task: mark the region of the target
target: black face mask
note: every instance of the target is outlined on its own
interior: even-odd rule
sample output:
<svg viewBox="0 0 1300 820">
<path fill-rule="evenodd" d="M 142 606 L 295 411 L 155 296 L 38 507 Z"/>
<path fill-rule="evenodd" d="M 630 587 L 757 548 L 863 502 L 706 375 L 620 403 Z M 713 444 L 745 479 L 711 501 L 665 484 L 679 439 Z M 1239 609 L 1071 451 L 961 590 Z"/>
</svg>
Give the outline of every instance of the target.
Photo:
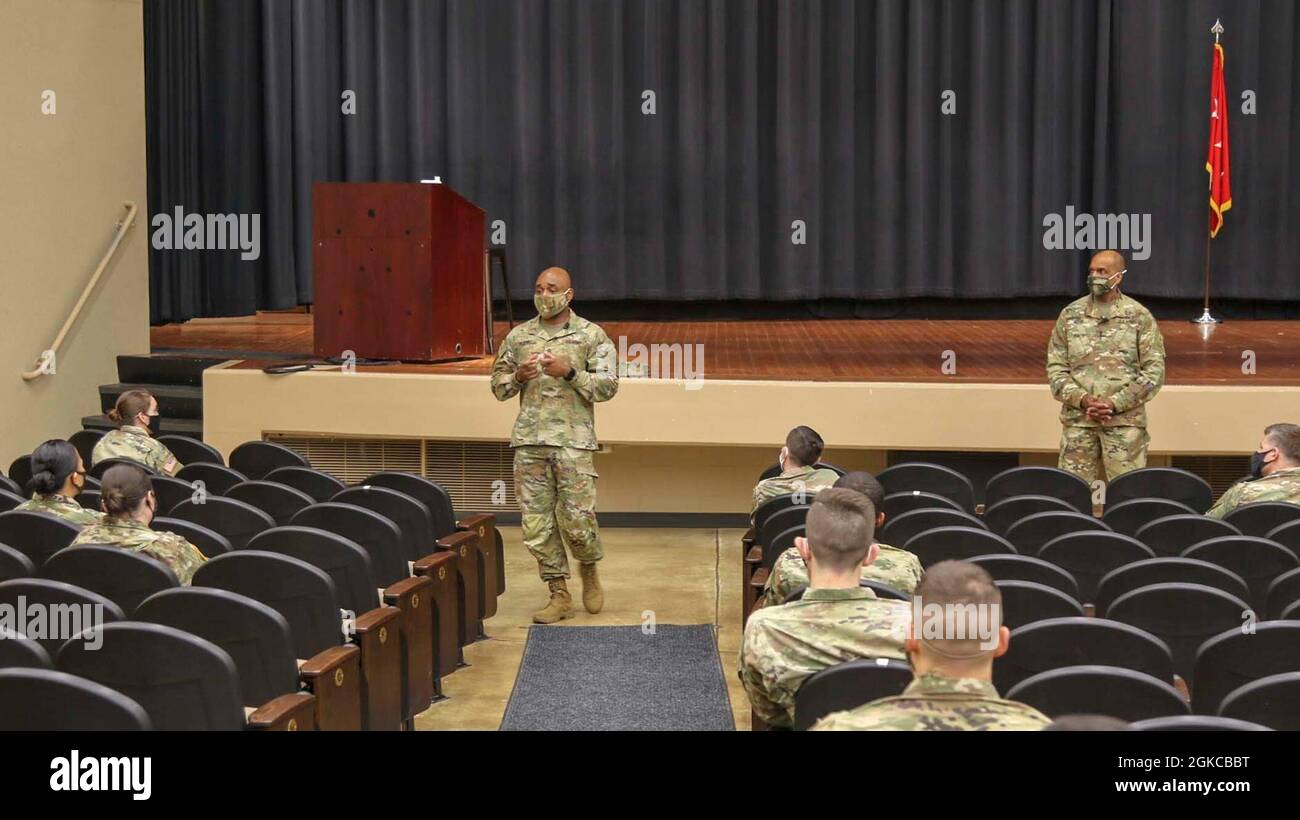
<svg viewBox="0 0 1300 820">
<path fill-rule="evenodd" d="M 144 424 L 142 425 L 143 429 L 149 432 L 153 432 L 156 417 L 148 414 L 144 414 Z"/>
<path fill-rule="evenodd" d="M 1251 458 L 1251 477 L 1257 479 L 1263 477 L 1262 469 L 1265 463 L 1263 458 L 1272 449 L 1261 452 L 1253 452 Z"/>
</svg>

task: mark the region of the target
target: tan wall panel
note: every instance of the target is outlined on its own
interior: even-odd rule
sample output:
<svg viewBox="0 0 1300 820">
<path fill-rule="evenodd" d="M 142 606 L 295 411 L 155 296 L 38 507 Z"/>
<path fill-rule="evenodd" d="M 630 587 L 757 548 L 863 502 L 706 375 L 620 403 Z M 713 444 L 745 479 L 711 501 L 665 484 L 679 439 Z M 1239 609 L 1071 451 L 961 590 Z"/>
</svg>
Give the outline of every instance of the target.
<svg viewBox="0 0 1300 820">
<path fill-rule="evenodd" d="M 80 428 L 80 416 L 98 412 L 97 385 L 116 381 L 115 354 L 148 352 L 147 222 L 142 4 L 137 0 L 7 0 L 0 4 L 0 48 L 4 67 L 0 74 L 0 185 L 0 246 L 5 249 L 0 281 L 5 297 L 0 304 L 0 381 L 6 385 L 0 407 L 0 468 L 48 438 L 65 437 Z M 134 200 L 140 209 L 135 227 L 129 232 L 58 355 L 56 373 L 28 385 L 19 376 L 52 341 L 112 237 L 125 200 Z M 56 114 L 41 114 L 42 92 L 47 89 L 56 92 Z"/>
</svg>

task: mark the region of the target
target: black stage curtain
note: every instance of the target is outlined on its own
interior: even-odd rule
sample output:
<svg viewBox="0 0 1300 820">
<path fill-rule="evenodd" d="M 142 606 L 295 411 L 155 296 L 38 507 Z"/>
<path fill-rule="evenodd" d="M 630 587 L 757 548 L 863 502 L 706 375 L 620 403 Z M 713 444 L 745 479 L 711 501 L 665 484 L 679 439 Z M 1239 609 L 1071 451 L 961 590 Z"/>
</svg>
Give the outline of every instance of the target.
<svg viewBox="0 0 1300 820">
<path fill-rule="evenodd" d="M 1130 259 L 1129 292 L 1170 299 L 1200 296 L 1206 247 L 1210 26 L 1218 16 L 1225 26 L 1234 204 L 1214 248 L 1216 296 L 1247 300 L 1300 300 L 1300 89 L 1299 18 L 1291 0 L 822 0 L 145 0 L 150 212 L 260 213 L 261 257 L 247 262 L 236 251 L 150 252 L 153 322 L 289 307 L 312 301 L 310 185 L 319 180 L 417 180 L 438 175 L 506 225 L 512 296 L 527 299 L 535 272 L 552 263 L 570 268 L 581 299 L 616 301 L 981 299 L 1080 295 L 1087 253 L 1043 248 L 1045 214 L 1119 212 L 1151 215 L 1150 259 Z M 1258 114 L 1240 113 L 1244 90 L 1254 91 Z M 356 94 L 356 114 L 340 111 L 345 89 Z M 641 113 L 646 90 L 655 92 L 655 114 Z M 791 242 L 796 219 L 805 226 L 806 244 Z M 942 111 L 946 90 L 955 92 L 955 114 Z"/>
</svg>

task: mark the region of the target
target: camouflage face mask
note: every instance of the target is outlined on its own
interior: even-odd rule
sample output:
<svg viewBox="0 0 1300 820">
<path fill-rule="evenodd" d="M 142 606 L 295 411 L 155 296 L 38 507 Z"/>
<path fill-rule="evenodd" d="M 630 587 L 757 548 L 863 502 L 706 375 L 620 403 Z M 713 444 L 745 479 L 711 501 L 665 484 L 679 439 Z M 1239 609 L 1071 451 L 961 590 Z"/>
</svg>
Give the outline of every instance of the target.
<svg viewBox="0 0 1300 820">
<path fill-rule="evenodd" d="M 1095 276 L 1089 276 L 1087 281 L 1091 294 L 1095 297 L 1101 297 L 1112 291 L 1114 286 L 1111 284 L 1111 280 L 1125 272 L 1119 271 L 1109 277 Z"/>
<path fill-rule="evenodd" d="M 568 291 L 560 293 L 537 294 L 534 298 L 534 304 L 540 317 L 544 319 L 551 319 L 561 313 L 569 304 Z"/>
</svg>

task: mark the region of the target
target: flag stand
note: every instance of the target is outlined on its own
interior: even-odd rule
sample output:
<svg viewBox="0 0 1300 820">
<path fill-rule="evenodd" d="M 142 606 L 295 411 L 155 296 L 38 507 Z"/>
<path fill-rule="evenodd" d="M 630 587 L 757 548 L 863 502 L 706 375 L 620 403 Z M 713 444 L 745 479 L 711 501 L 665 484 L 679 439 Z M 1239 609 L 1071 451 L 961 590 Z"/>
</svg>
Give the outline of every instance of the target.
<svg viewBox="0 0 1300 820">
<path fill-rule="evenodd" d="M 1203 313 L 1197 318 L 1190 320 L 1194 323 L 1203 326 L 1211 326 L 1216 325 L 1222 321 L 1213 316 L 1210 311 L 1210 293 L 1211 273 L 1210 260 L 1213 234 L 1207 232 L 1205 261 L 1204 294 Z M 1220 36 L 1225 30 L 1218 18 L 1210 32 L 1214 34 L 1216 47 L 1219 43 Z M 1213 214 L 1212 207 L 1209 212 Z"/>
</svg>

